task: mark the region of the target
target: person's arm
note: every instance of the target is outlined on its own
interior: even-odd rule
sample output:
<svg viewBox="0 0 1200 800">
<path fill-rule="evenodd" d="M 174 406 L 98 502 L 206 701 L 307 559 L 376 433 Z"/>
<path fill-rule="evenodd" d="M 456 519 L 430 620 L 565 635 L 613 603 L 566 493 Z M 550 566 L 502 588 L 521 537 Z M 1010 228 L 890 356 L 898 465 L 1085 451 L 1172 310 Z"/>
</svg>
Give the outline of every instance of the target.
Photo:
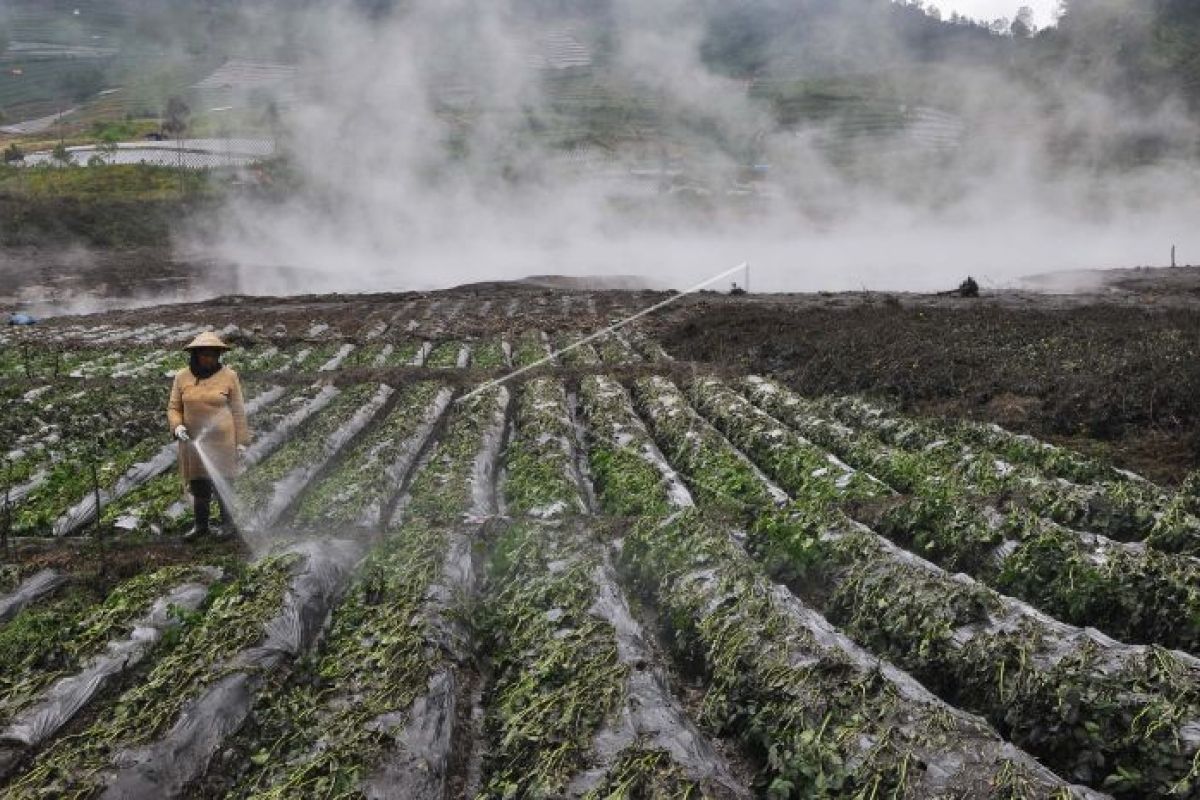
<svg viewBox="0 0 1200 800">
<path fill-rule="evenodd" d="M 173 382 L 168 404 L 167 411 L 169 430 L 174 434 L 179 427 L 184 425 L 183 408 L 183 402 L 179 377 L 177 375 Z"/>
<path fill-rule="evenodd" d="M 232 387 L 229 400 L 231 412 L 234 420 L 236 444 L 244 446 L 250 443 L 251 434 L 248 425 L 242 388 L 238 377 L 235 373 L 232 377 Z"/>
</svg>

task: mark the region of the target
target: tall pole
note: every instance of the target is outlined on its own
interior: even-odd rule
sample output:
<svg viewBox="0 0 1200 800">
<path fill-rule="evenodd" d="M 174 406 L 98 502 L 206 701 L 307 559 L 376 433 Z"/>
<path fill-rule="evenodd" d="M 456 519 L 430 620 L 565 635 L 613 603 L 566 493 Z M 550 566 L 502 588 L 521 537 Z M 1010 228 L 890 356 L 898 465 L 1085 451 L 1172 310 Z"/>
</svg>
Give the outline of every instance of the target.
<svg viewBox="0 0 1200 800">
<path fill-rule="evenodd" d="M 0 543 L 6 558 L 10 557 L 12 516 L 11 511 L 11 496 L 12 470 L 10 462 L 5 453 L 4 460 L 5 488 L 4 493 L 3 516 L 3 525 L 0 529 Z"/>
<path fill-rule="evenodd" d="M 95 506 L 95 533 L 100 559 L 100 572 L 102 576 L 107 574 L 107 561 L 102 526 L 101 494 L 98 473 L 97 460 L 98 456 L 95 445 L 90 450 L 90 469 Z"/>
</svg>

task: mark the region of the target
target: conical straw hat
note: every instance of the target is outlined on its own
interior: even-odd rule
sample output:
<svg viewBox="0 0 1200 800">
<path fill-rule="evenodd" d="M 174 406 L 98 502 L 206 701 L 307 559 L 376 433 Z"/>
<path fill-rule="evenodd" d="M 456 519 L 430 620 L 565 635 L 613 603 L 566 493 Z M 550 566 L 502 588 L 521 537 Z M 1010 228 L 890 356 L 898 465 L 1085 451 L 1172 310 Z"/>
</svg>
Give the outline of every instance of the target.
<svg viewBox="0 0 1200 800">
<path fill-rule="evenodd" d="M 214 333 L 210 331 L 206 331 L 197 336 L 193 341 L 184 347 L 185 350 L 190 350 L 204 348 L 227 350 L 232 348 L 222 340 Z"/>
</svg>

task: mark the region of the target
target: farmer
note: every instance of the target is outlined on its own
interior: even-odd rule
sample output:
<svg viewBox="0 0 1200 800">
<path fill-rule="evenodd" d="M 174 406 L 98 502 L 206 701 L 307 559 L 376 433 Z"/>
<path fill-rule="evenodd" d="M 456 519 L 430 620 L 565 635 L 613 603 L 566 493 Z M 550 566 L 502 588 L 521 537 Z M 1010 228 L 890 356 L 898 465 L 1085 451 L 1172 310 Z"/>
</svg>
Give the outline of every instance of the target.
<svg viewBox="0 0 1200 800">
<path fill-rule="evenodd" d="M 193 498 L 195 525 L 185 538 L 208 535 L 211 505 L 215 495 L 220 511 L 219 529 L 234 524 L 226 498 L 216 491 L 210 469 L 228 485 L 228 480 L 236 476 L 243 455 L 250 438 L 240 381 L 235 371 L 220 364 L 222 352 L 231 348 L 212 332 L 204 332 L 184 348 L 190 355 L 190 364 L 175 375 L 168 406 L 168 421 L 173 435 L 180 443 L 179 462 L 183 481 Z"/>
</svg>

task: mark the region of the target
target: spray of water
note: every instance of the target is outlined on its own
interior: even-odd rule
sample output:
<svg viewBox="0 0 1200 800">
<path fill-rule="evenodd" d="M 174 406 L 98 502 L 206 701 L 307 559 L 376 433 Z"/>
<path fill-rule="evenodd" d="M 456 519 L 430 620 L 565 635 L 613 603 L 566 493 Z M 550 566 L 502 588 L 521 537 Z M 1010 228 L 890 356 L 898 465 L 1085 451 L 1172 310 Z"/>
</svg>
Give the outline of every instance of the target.
<svg viewBox="0 0 1200 800">
<path fill-rule="evenodd" d="M 230 481 L 222 473 L 203 443 L 208 430 L 202 432 L 191 441 L 191 445 L 201 461 L 216 491 L 224 502 L 226 508 L 234 514 L 234 522 L 239 522 L 247 518 Z M 235 526 L 238 534 L 252 550 L 258 550 L 250 539 L 251 532 L 239 524 Z M 226 520 L 226 525 L 231 522 Z"/>
</svg>

